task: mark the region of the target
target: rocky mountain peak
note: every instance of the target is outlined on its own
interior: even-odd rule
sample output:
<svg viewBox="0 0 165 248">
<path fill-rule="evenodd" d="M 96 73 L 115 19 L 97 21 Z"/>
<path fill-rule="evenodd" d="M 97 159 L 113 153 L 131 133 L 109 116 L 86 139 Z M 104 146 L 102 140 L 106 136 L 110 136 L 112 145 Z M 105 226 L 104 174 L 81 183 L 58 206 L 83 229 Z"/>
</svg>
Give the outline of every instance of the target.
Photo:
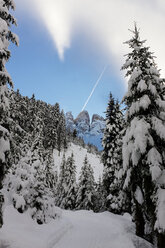
<svg viewBox="0 0 165 248">
<path fill-rule="evenodd" d="M 66 119 L 74 122 L 74 118 L 71 111 L 70 111 L 66 113 Z"/>
<path fill-rule="evenodd" d="M 67 112 L 66 115 L 66 123 L 67 129 L 73 132 L 74 130 L 75 128 L 76 130 L 76 126 L 74 122 L 74 118 L 72 114 L 72 112 Z"/>
<path fill-rule="evenodd" d="M 92 117 L 92 121 L 90 124 L 90 119 L 89 115 L 87 111 L 83 111 L 82 110 L 75 120 L 71 112 L 67 112 L 66 115 L 66 128 L 73 132 L 74 128 L 77 132 L 78 136 L 83 138 L 85 143 L 90 143 L 96 145 L 100 151 L 102 149 L 101 140 L 101 139 L 103 135 L 103 131 L 105 126 L 105 122 L 104 118 L 97 114 L 94 114 Z"/>
<path fill-rule="evenodd" d="M 104 118 L 101 116 L 97 114 L 93 114 L 92 119 L 92 123 L 99 120 L 100 121 L 104 121 Z"/>
<path fill-rule="evenodd" d="M 82 111 L 82 113 L 81 111 L 75 120 L 75 123 L 82 122 L 83 122 L 88 125 L 90 125 L 90 119 L 89 115 L 87 111 Z"/>
</svg>

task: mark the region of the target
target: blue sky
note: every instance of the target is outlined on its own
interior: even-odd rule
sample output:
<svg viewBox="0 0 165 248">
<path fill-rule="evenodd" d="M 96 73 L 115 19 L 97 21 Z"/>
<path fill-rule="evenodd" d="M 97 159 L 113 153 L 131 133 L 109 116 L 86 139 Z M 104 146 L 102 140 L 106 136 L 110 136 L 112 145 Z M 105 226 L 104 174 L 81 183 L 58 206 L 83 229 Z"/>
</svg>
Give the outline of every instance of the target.
<svg viewBox="0 0 165 248">
<path fill-rule="evenodd" d="M 108 66 L 101 80 L 89 102 L 86 108 L 91 116 L 95 112 L 102 115 L 107 105 L 108 97 L 110 90 L 115 97 L 121 100 L 126 90 L 125 80 L 120 71 L 124 53 L 127 51 L 122 43 L 131 37 L 127 29 L 133 26 L 133 19 L 130 15 L 129 21 L 124 23 L 121 27 L 121 31 L 111 27 L 115 25 L 109 17 L 107 11 L 106 4 L 101 5 L 103 8 L 100 14 L 101 21 L 97 22 L 95 18 L 95 13 L 98 20 L 97 12 L 100 6 L 94 6 L 88 13 L 82 11 L 86 6 L 81 6 L 82 0 L 77 0 L 79 3 L 77 9 L 66 6 L 65 1 L 61 1 L 61 6 L 56 5 L 60 0 L 48 0 L 46 7 L 44 0 L 25 1 L 23 5 L 21 0 L 16 0 L 17 8 L 14 14 L 18 21 L 18 27 L 14 28 L 14 32 L 18 34 L 20 41 L 20 45 L 18 48 L 11 45 L 10 48 L 12 55 L 10 61 L 6 66 L 14 81 L 15 89 L 19 88 L 22 94 L 30 97 L 33 92 L 37 98 L 52 104 L 59 102 L 61 107 L 65 112 L 70 111 L 76 116 L 81 110 L 93 87 L 98 77 L 106 64 Z M 148 36 L 154 47 L 159 43 L 155 41 L 147 30 L 149 23 L 144 25 L 144 32 L 145 38 Z M 136 16 L 140 23 L 143 23 L 143 17 Z M 85 14 L 78 18 L 75 14 L 80 12 Z M 140 5 L 129 6 L 136 10 Z M 93 0 L 84 1 L 88 7 L 88 3 Z M 151 8 L 150 18 L 154 15 Z M 106 3 L 108 0 L 103 0 L 102 3 Z M 162 53 L 161 49 L 156 52 Z M 73 3 L 74 0 L 67 0 Z M 123 16 L 127 16 L 126 11 Z M 116 12 L 117 16 L 121 14 Z M 121 4 L 120 0 L 116 1 Z M 101 15 L 105 16 L 105 19 Z"/>
</svg>

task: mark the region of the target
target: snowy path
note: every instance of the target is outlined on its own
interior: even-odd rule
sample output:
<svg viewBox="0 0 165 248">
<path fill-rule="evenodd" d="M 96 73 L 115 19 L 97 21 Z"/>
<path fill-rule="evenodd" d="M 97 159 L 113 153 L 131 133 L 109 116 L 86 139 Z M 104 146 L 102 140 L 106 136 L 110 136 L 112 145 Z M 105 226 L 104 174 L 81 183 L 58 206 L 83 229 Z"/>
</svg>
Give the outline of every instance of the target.
<svg viewBox="0 0 165 248">
<path fill-rule="evenodd" d="M 94 213 L 91 211 L 63 211 L 62 218 L 50 222 L 49 224 L 39 225 L 34 222 L 27 213 L 23 214 L 19 214 L 11 205 L 5 209 L 5 223 L 3 227 L 0 231 L 0 248 L 152 248 L 148 243 L 134 235 L 134 226 L 131 221 L 121 216 L 115 215 L 108 212 L 100 213 Z"/>
<path fill-rule="evenodd" d="M 122 217 L 111 214 L 107 212 L 98 214 L 92 212 L 86 211 L 80 211 L 74 212 L 68 211 L 64 211 L 63 215 L 71 224 L 72 227 L 57 241 L 56 240 L 53 246 L 53 241 L 48 248 L 135 248 L 135 247 L 130 237 L 131 237 L 130 231 L 133 230 L 133 225 L 131 226 L 129 221 Z"/>
</svg>

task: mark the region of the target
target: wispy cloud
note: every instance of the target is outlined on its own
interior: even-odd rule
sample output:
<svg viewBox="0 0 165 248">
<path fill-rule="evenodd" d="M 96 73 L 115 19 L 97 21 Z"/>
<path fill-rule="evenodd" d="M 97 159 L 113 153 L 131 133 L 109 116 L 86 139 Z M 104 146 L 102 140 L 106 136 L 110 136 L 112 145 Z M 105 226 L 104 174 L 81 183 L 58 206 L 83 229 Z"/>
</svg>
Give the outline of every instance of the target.
<svg viewBox="0 0 165 248">
<path fill-rule="evenodd" d="M 165 14 L 165 1 L 163 0 L 106 0 L 23 0 L 15 0 L 19 5 L 26 1 L 29 5 L 33 6 L 33 10 L 42 20 L 53 40 L 59 55 L 60 59 L 64 59 L 64 54 L 66 49 L 70 48 L 72 39 L 76 32 L 82 29 L 88 37 L 93 36 L 98 39 L 102 50 L 104 51 L 106 55 L 109 54 L 109 57 L 114 60 L 114 64 L 120 66 L 123 60 L 123 55 L 127 50 L 126 46 L 122 45 L 125 40 L 129 39 L 130 35 L 127 29 L 132 27 L 135 20 L 141 29 L 141 34 L 142 38 L 147 39 L 152 51 L 154 51 L 157 58 L 158 65 L 162 70 L 164 76 L 165 74 L 164 64 L 165 62 L 165 36 L 164 32 Z"/>
</svg>

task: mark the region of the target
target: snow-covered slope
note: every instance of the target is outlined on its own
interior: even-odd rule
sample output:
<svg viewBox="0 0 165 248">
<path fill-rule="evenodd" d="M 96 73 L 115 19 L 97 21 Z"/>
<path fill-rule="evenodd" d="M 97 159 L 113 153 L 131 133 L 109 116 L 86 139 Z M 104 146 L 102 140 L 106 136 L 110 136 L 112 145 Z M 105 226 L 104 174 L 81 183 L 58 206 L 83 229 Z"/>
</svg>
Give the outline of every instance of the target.
<svg viewBox="0 0 165 248">
<path fill-rule="evenodd" d="M 71 143 L 66 152 L 65 151 L 65 156 L 66 158 L 72 154 L 72 153 L 74 154 L 74 158 L 77 170 L 77 181 L 79 176 L 81 168 L 83 164 L 85 156 L 87 155 L 88 160 L 92 167 L 94 171 L 94 175 L 96 182 L 98 181 L 99 177 L 102 177 L 103 169 L 103 165 L 100 160 L 100 156 L 95 154 L 89 153 L 86 148 L 84 148 L 78 145 Z M 59 173 L 60 164 L 61 164 L 63 156 L 64 151 L 62 151 L 59 156 L 59 152 L 56 150 L 54 150 L 54 156 L 55 170 Z"/>
<path fill-rule="evenodd" d="M 8 206 L 5 210 L 4 217 L 4 225 L 0 232 L 0 247 L 3 248 L 153 248 L 149 243 L 135 235 L 135 229 L 133 223 L 129 220 L 128 216 L 119 216 L 108 212 L 98 213 L 94 213 L 91 211 L 80 210 L 82 211 L 69 211 L 63 210 L 61 218 L 54 220 L 48 224 L 40 225 L 36 224 L 27 213 L 21 214 L 16 211 L 12 206 Z"/>
<path fill-rule="evenodd" d="M 90 118 L 88 112 L 86 111 L 82 111 L 77 117 L 75 120 L 71 112 L 67 112 L 66 115 L 66 123 L 67 129 L 71 130 L 72 132 L 75 128 L 76 129 L 78 136 L 83 138 L 85 143 L 87 144 L 88 143 L 95 145 L 99 150 L 102 150 L 101 139 L 103 135 L 103 131 L 105 127 L 105 122 L 104 118 L 96 114 L 95 113 L 92 117 L 92 121 L 90 123 Z"/>
</svg>

